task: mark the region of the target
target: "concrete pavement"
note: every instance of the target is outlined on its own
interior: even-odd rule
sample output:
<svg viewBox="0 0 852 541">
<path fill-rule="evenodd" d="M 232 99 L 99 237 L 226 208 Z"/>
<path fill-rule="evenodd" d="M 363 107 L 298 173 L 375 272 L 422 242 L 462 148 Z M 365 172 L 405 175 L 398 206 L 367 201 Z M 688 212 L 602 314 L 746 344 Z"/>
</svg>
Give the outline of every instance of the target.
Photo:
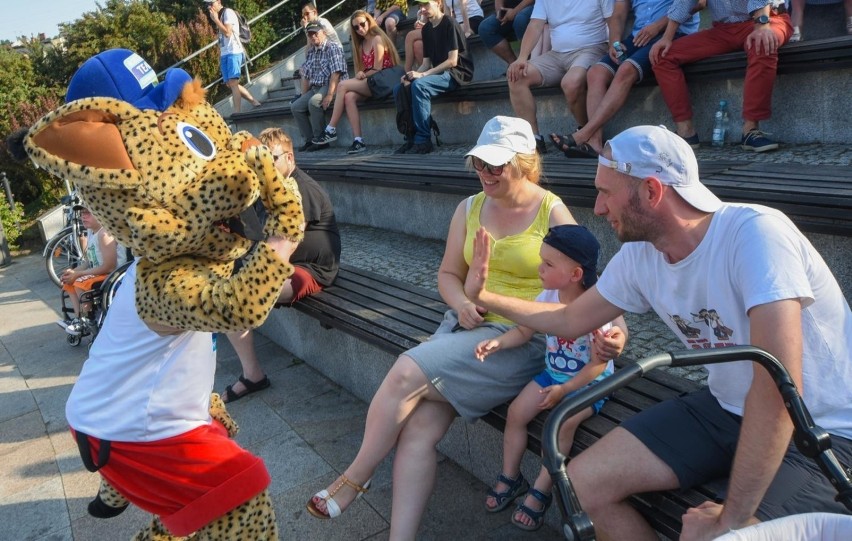
<svg viewBox="0 0 852 541">
<path fill-rule="evenodd" d="M 67 345 L 64 332 L 56 324 L 60 302 L 59 292 L 47 278 L 40 255 L 14 256 L 11 264 L 0 269 L 0 473 L 0 539 L 59 541 L 127 540 L 151 518 L 133 506 L 119 517 L 105 520 L 89 517 L 85 506 L 96 493 L 99 477 L 84 470 L 64 417 L 64 404 L 86 357 L 87 339 L 77 348 Z M 233 404 L 229 410 L 242 428 L 236 440 L 265 460 L 273 478 L 271 489 L 282 539 L 375 540 L 388 538 L 391 495 L 389 459 L 378 470 L 372 490 L 338 519 L 324 522 L 310 517 L 303 507 L 311 494 L 333 481 L 354 456 L 360 443 L 367 406 L 277 345 L 257 335 L 257 352 L 273 384 L 269 389 Z M 533 535 L 522 532 L 509 524 L 510 510 L 491 515 L 483 510 L 485 485 L 443 457 L 439 464 L 437 485 L 418 537 L 427 541 L 453 538 L 507 540 L 528 538 L 558 539 L 556 532 L 546 527 Z M 224 338 L 220 341 L 215 389 L 220 390 L 237 379 L 240 363 Z"/>
</svg>

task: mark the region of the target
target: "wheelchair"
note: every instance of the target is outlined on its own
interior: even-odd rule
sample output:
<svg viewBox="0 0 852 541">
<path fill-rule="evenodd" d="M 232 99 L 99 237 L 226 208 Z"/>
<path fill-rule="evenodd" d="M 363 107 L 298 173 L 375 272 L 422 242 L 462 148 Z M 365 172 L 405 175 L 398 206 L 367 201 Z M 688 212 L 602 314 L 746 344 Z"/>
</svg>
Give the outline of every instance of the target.
<svg viewBox="0 0 852 541">
<path fill-rule="evenodd" d="M 79 335 L 67 334 L 68 345 L 75 347 L 81 344 L 84 338 L 90 337 L 89 348 L 94 341 L 105 319 L 107 311 L 121 283 L 128 268 L 133 261 L 132 258 L 118 267 L 100 282 L 95 284 L 92 289 L 80 294 L 80 306 L 89 306 L 89 310 L 81 316 L 84 324 Z M 65 327 L 74 319 L 74 313 L 67 291 L 61 290 L 61 312 Z"/>
</svg>

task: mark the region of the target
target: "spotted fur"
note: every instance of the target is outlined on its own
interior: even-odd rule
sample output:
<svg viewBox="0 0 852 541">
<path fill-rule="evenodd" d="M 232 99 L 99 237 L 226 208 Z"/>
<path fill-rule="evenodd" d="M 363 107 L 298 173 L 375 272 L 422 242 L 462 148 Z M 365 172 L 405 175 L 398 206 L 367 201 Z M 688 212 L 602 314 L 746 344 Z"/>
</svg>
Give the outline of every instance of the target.
<svg viewBox="0 0 852 541">
<path fill-rule="evenodd" d="M 274 541 L 278 539 L 277 523 L 273 507 L 267 489 L 252 499 L 187 537 L 178 537 L 172 536 L 156 516 L 146 528 L 136 534 L 132 541 L 182 541 L 186 540 L 203 541 Z"/>
<path fill-rule="evenodd" d="M 244 132 L 232 135 L 222 117 L 205 100 L 198 80 L 187 84 L 180 98 L 164 112 L 137 109 L 124 101 L 108 98 L 85 98 L 68 103 L 43 117 L 28 133 L 23 143 L 34 164 L 75 183 L 86 205 L 119 242 L 141 257 L 137 273 L 137 310 L 142 320 L 187 330 L 234 331 L 260 326 L 273 308 L 280 288 L 293 271 L 291 264 L 281 261 L 264 242 L 234 275 L 234 261 L 247 253 L 252 243 L 219 227 L 223 221 L 239 214 L 260 197 L 269 214 L 264 233 L 301 240 L 303 218 L 300 195 L 294 181 L 283 177 L 274 168 L 272 154 Z"/>
</svg>

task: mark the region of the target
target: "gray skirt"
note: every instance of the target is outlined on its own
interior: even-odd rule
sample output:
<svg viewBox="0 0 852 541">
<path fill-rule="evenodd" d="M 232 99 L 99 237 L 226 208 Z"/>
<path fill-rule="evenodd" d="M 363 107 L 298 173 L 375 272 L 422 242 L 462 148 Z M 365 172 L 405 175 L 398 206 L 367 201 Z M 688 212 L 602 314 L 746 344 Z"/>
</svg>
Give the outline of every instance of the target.
<svg viewBox="0 0 852 541">
<path fill-rule="evenodd" d="M 543 334 L 535 334 L 529 342 L 521 346 L 492 353 L 482 362 L 475 357 L 474 351 L 477 344 L 481 341 L 494 338 L 511 329 L 511 325 L 487 322 L 471 331 L 459 327 L 456 311 L 450 310 L 445 313 L 442 323 L 429 340 L 404 353 L 413 359 L 429 380 L 466 421 L 473 422 L 496 406 L 514 398 L 544 367 L 545 342 Z"/>
</svg>

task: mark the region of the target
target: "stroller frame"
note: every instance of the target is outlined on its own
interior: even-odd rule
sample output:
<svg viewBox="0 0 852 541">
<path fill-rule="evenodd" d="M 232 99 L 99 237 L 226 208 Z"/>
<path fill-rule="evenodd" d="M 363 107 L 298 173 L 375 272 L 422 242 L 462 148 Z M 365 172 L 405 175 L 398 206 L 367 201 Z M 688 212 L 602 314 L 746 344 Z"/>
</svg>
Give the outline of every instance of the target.
<svg viewBox="0 0 852 541">
<path fill-rule="evenodd" d="M 831 437 L 825 430 L 815 424 L 786 368 L 774 357 L 764 350 L 751 346 L 734 346 L 723 348 L 679 351 L 659 354 L 644 358 L 626 366 L 599 383 L 565 400 L 550 412 L 542 431 L 543 463 L 554 483 L 556 498 L 562 517 L 562 533 L 568 541 L 591 541 L 596 538 L 592 521 L 582 508 L 566 471 L 566 457 L 558 449 L 558 431 L 564 421 L 608 395 L 659 367 L 680 367 L 748 360 L 758 363 L 767 370 L 778 388 L 795 427 L 793 439 L 800 453 L 814 460 L 838 492 L 837 500 L 852 511 L 852 483 L 849 472 L 839 463 L 831 449 Z"/>
</svg>

